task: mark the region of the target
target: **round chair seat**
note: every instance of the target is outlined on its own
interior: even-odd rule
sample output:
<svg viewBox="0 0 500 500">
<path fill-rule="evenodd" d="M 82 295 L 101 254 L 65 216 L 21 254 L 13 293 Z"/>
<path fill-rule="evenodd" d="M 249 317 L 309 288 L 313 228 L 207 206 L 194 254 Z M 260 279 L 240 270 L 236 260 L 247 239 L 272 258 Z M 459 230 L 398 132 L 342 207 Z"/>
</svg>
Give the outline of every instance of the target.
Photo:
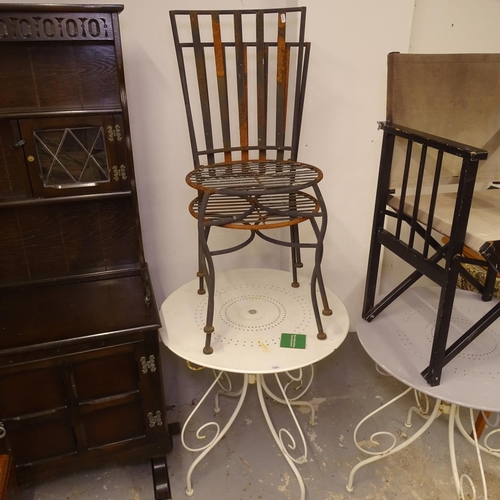
<svg viewBox="0 0 500 500">
<path fill-rule="evenodd" d="M 294 225 L 309 219 L 320 210 L 320 206 L 315 197 L 301 191 L 292 193 L 268 194 L 249 196 L 229 196 L 218 194 L 210 195 L 204 217 L 204 222 L 210 222 L 214 225 L 233 229 L 256 230 L 270 229 Z M 189 204 L 189 211 L 195 218 L 199 217 L 200 198 L 196 198 Z"/>
<path fill-rule="evenodd" d="M 226 163 L 221 163 L 208 166 L 201 166 L 190 172 L 186 178 L 187 184 L 201 192 L 206 192 L 240 196 L 247 194 L 254 195 L 268 193 L 289 193 L 305 189 L 319 182 L 323 176 L 321 170 L 316 167 L 302 163 L 290 161 L 266 160 L 262 161 L 238 161 Z"/>
</svg>

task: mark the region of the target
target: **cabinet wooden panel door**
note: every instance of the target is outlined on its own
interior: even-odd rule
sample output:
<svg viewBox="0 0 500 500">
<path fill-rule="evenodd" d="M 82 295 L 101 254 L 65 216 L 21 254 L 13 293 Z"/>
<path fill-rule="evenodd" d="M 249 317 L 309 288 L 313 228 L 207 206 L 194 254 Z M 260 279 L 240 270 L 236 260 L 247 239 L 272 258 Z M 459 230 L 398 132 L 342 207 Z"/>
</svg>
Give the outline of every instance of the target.
<svg viewBox="0 0 500 500">
<path fill-rule="evenodd" d="M 117 448 L 133 446 L 139 448 L 155 443 L 157 439 L 157 429 L 165 425 L 161 401 L 156 401 L 150 389 L 152 377 L 158 375 L 150 370 L 157 360 L 147 353 L 144 341 L 137 341 L 114 346 L 20 364 L 0 369 L 0 420 L 3 425 L 21 477 L 25 474 L 37 474 L 37 470 L 52 462 L 52 466 L 64 468 L 64 463 L 74 455 L 95 454 L 105 455 L 108 450 L 115 452 Z"/>
</svg>

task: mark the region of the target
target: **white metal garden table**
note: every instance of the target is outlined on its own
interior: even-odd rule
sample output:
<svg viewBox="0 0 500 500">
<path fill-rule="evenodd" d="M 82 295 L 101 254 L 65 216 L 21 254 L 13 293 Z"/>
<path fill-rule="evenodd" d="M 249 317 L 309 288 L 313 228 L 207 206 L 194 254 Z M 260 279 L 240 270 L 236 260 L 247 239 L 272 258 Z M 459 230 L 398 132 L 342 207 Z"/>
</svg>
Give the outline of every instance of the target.
<svg viewBox="0 0 500 500">
<path fill-rule="evenodd" d="M 408 290 L 386 310 L 371 322 L 360 321 L 357 328 L 360 341 L 366 351 L 379 367 L 409 387 L 406 391 L 362 419 L 356 428 L 354 438 L 359 449 L 370 456 L 352 468 L 347 486 L 348 491 L 353 491 L 354 477 L 358 470 L 368 464 L 404 449 L 421 436 L 441 414 L 449 414 L 449 441 L 452 472 L 458 498 L 473 498 L 465 493 L 465 487 L 471 490 L 475 499 L 475 487 L 468 475 L 459 475 L 455 451 L 455 425 L 466 440 L 475 446 L 480 467 L 484 498 L 488 497 L 481 457 L 481 451 L 500 458 L 500 448 L 492 444 L 499 436 L 498 422 L 489 421 L 490 430 L 483 437 L 483 444 L 479 444 L 474 427 L 473 409 L 484 411 L 500 413 L 500 320 L 494 323 L 444 368 L 440 385 L 431 388 L 420 374 L 427 365 L 430 351 L 440 289 L 436 287 L 415 287 Z M 376 413 L 388 407 L 412 390 L 416 392 L 417 406 L 410 408 L 406 421 L 407 428 L 412 425 L 412 416 L 415 412 L 424 418 L 424 424 L 416 433 L 398 445 L 396 436 L 392 432 L 381 431 L 372 435 L 372 444 L 377 443 L 377 436 L 390 437 L 391 443 L 383 452 L 361 447 L 357 438 L 360 426 Z M 454 341 L 491 307 L 491 303 L 481 301 L 481 294 L 457 289 L 448 345 Z M 469 409 L 473 438 L 466 432 L 460 418 L 460 408 Z M 427 395 L 435 398 L 434 407 L 430 409 Z"/>
<path fill-rule="evenodd" d="M 215 380 L 188 418 L 183 427 L 182 434 L 183 443 L 188 450 L 200 452 L 188 471 L 186 494 L 193 495 L 191 476 L 196 466 L 225 435 L 236 418 L 243 404 L 249 385 L 256 385 L 260 405 L 271 434 L 299 482 L 301 500 L 305 499 L 305 485 L 296 464 L 307 461 L 307 449 L 304 436 L 291 406 L 304 404 L 311 408 L 311 422 L 314 422 L 314 408 L 310 403 L 300 400 L 310 386 L 313 376 L 313 364 L 325 358 L 338 348 L 345 338 L 349 327 L 349 319 L 346 309 L 338 297 L 327 289 L 327 295 L 333 314 L 322 318 L 324 329 L 327 335 L 326 341 L 316 339 L 317 329 L 310 301 L 309 281 L 302 277 L 300 288 L 292 288 L 290 272 L 267 269 L 239 269 L 217 273 L 214 322 L 215 330 L 212 339 L 213 354 L 203 354 L 206 295 L 198 295 L 198 280 L 194 280 L 178 289 L 166 299 L 161 308 L 164 328 L 159 332 L 165 345 L 176 354 L 191 363 L 213 369 L 216 375 Z M 216 432 L 211 442 L 199 448 L 190 448 L 185 444 L 184 434 L 191 418 L 218 382 L 222 388 L 215 396 L 215 412 L 219 410 L 219 394 L 238 397 L 236 408 L 223 428 L 216 422 L 207 422 L 198 429 L 198 437 L 209 426 L 215 426 Z M 295 440 L 288 429 L 276 430 L 265 402 L 264 393 L 278 402 L 287 405 L 291 413 L 305 452 L 298 458 L 291 455 L 290 450 L 295 446 Z M 282 333 L 306 336 L 305 348 L 280 347 Z M 235 392 L 227 385 L 228 373 L 243 373 L 243 386 Z M 274 394 L 266 383 L 265 375 L 275 376 L 281 394 Z M 291 399 L 287 394 L 287 387 L 296 382 L 302 383 L 303 389 Z M 305 367 L 312 367 L 306 371 L 308 380 L 303 381 Z M 287 447 L 284 439 L 292 444 Z"/>
</svg>

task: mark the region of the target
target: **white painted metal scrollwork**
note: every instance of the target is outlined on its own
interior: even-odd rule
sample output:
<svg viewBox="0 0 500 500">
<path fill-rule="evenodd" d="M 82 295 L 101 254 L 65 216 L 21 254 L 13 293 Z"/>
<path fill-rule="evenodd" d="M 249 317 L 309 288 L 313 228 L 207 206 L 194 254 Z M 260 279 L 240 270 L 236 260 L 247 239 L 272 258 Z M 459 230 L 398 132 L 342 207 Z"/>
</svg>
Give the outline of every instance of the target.
<svg viewBox="0 0 500 500">
<path fill-rule="evenodd" d="M 430 407 L 428 396 L 413 389 L 409 388 L 401 394 L 363 418 L 356 427 L 354 433 L 354 440 L 357 447 L 364 453 L 371 456 L 357 464 L 351 471 L 346 489 L 351 493 L 354 489 L 353 484 L 355 474 L 361 467 L 397 452 L 408 446 L 422 435 L 441 414 L 449 414 L 448 434 L 451 464 L 456 492 L 458 500 L 474 500 L 478 498 L 475 485 L 468 474 L 459 474 L 458 470 L 454 439 L 455 429 L 455 424 L 466 440 L 475 447 L 481 477 L 484 500 L 488 500 L 488 495 L 485 475 L 481 455 L 481 451 L 485 452 L 500 458 L 500 449 L 494 448 L 487 441 L 499 433 L 500 429 L 495 429 L 486 434 L 482 446 L 478 441 L 473 409 L 469 409 L 470 423 L 472 430 L 472 438 L 465 429 L 460 418 L 460 409 L 456 404 L 452 404 L 436 399 L 432 413 L 428 414 Z M 397 438 L 393 433 L 384 431 L 374 433 L 370 438 L 370 442 L 376 445 L 381 445 L 376 438 L 386 435 L 391 440 L 390 444 L 380 451 L 373 451 L 363 447 L 357 437 L 359 428 L 371 417 L 391 405 L 413 390 L 417 404 L 409 409 L 405 424 L 408 428 L 412 426 L 411 417 L 415 413 L 427 421 L 418 431 L 408 439 L 396 446 Z M 487 420 L 487 424 L 493 424 L 491 420 Z"/>
<path fill-rule="evenodd" d="M 264 374 L 248 375 L 248 383 L 256 384 L 260 403 L 264 417 L 274 439 L 284 457 L 288 462 L 298 481 L 301 493 L 300 500 L 305 500 L 305 487 L 304 482 L 295 464 L 301 464 L 307 462 L 307 446 L 304 434 L 293 411 L 293 406 L 307 406 L 311 412 L 310 424 L 314 426 L 315 414 L 314 406 L 308 401 L 298 401 L 310 388 L 314 375 L 314 369 L 311 365 L 309 380 L 304 384 L 304 372 L 301 368 L 297 370 L 295 375 L 291 372 L 284 373 L 288 378 L 285 384 L 281 383 L 280 374 L 274 374 L 281 396 L 277 395 L 268 387 Z M 298 449 L 297 440 L 287 428 L 281 428 L 277 431 L 269 414 L 264 397 L 264 392 L 276 402 L 287 406 L 291 415 L 301 442 L 303 452 L 297 457 L 290 454 Z M 215 394 L 215 405 L 214 412 L 220 412 L 219 399 L 221 395 L 232 397 L 242 397 L 242 391 L 246 390 L 246 386 L 237 391 L 233 391 L 233 386 L 228 373 L 219 374 L 212 386 L 218 385 L 222 388 Z M 288 396 L 292 389 L 299 392 L 292 396 Z M 214 445 L 211 443 L 204 448 Z"/>
<path fill-rule="evenodd" d="M 4 426 L 2 422 L 0 422 L 0 439 L 3 439 L 6 435 L 6 431 Z"/>
<path fill-rule="evenodd" d="M 197 439 L 202 440 L 207 438 L 202 432 L 212 426 L 215 430 L 214 435 L 208 444 L 198 447 L 191 447 L 186 444 L 185 435 L 186 430 L 193 416 L 203 403 L 206 398 L 223 376 L 225 372 L 220 371 L 214 381 L 195 407 L 187 419 L 182 429 L 181 436 L 181 440 L 184 447 L 188 450 L 194 452 L 201 452 L 191 465 L 188 471 L 186 481 L 186 495 L 192 496 L 194 492 L 192 485 L 191 477 L 194 470 L 198 464 L 224 436 L 231 426 L 238 414 L 244 401 L 247 392 L 249 376 L 245 373 L 242 388 L 239 392 L 240 397 L 238 401 L 235 409 L 225 426 L 221 429 L 219 423 L 212 421 L 206 423 L 199 427 L 195 434 Z"/>
<path fill-rule="evenodd" d="M 230 377 L 227 372 L 223 372 L 222 376 L 217 379 L 217 383 L 222 388 L 216 392 L 215 396 L 214 413 L 220 413 L 219 397 L 222 395 L 230 397 L 237 397 L 241 395 L 242 389 L 232 392 L 232 382 Z M 227 383 L 227 386 L 224 386 L 223 379 L 226 379 Z M 215 377 L 217 371 L 213 370 Z"/>
<path fill-rule="evenodd" d="M 450 453 L 452 471 L 456 490 L 459 500 L 476 500 L 477 496 L 475 486 L 471 478 L 468 474 L 459 475 L 458 471 L 454 440 L 455 421 L 462 432 L 463 426 L 460 420 L 459 413 L 460 408 L 456 404 L 452 404 L 450 409 L 449 420 L 449 430 L 448 435 L 449 439 Z M 469 408 L 470 420 L 472 429 L 473 439 L 469 437 L 471 443 L 475 446 L 480 472 L 482 483 L 484 500 L 488 500 L 488 494 L 485 475 L 480 451 L 482 447 L 478 444 L 478 438 L 475 423 L 473 410 Z M 471 494 L 465 492 L 466 483 L 470 488 Z"/>
<path fill-rule="evenodd" d="M 312 383 L 314 375 L 314 366 L 310 365 L 310 375 L 309 380 L 304 389 L 293 397 L 289 397 L 287 394 L 288 389 L 293 386 L 293 382 L 299 382 L 294 388 L 294 390 L 300 390 L 303 386 L 303 369 L 298 369 L 298 376 L 294 376 L 291 372 L 284 372 L 289 377 L 289 381 L 285 385 L 284 389 L 282 388 L 285 392 L 285 398 L 281 398 L 272 392 L 269 388 L 265 380 L 265 377 L 262 377 L 262 386 L 267 395 L 271 397 L 276 402 L 283 404 L 298 406 L 307 406 L 310 410 L 311 416 L 309 422 L 310 425 L 315 425 L 315 408 L 309 401 L 299 401 L 300 398 L 304 396 L 309 389 Z M 279 379 L 276 373 L 276 378 Z M 281 385 L 281 382 L 277 382 Z"/>
<path fill-rule="evenodd" d="M 392 433 L 387 431 L 380 431 L 371 435 L 370 442 L 379 445 L 379 443 L 376 438 L 382 436 L 386 436 L 391 439 L 391 443 L 383 451 L 373 451 L 362 447 L 357 437 L 358 431 L 362 424 L 374 415 L 386 408 L 413 390 L 411 387 L 371 413 L 361 420 L 354 430 L 354 441 L 357 447 L 364 453 L 371 456 L 354 466 L 350 473 L 348 483 L 346 486 L 347 491 L 352 492 L 354 489 L 353 483 L 356 472 L 362 467 L 368 464 L 376 461 L 393 454 L 405 448 L 411 444 L 423 434 L 439 416 L 442 412 L 441 401 L 437 398 L 432 412 L 428 418 L 424 413 L 420 415 L 427 419 L 420 429 L 408 439 L 396 446 L 397 440 L 396 436 Z M 420 414 L 420 410 L 416 407 L 416 411 Z"/>
<path fill-rule="evenodd" d="M 278 374 L 274 374 L 281 390 L 285 403 L 288 407 L 302 440 L 304 452 L 300 457 L 296 458 L 291 455 L 289 450 L 296 450 L 296 442 L 291 433 L 282 427 L 277 433 L 270 416 L 265 401 L 263 388 L 265 383 L 263 375 L 257 375 L 257 388 L 259 400 L 266 422 L 276 443 L 295 475 L 299 484 L 300 490 L 300 500 L 305 500 L 305 485 L 302 477 L 295 464 L 298 463 L 303 463 L 307 461 L 307 449 L 304 435 L 299 425 L 296 417 L 293 411 L 291 403 L 286 394 L 286 391 L 281 382 Z M 282 436 L 287 435 L 291 442 L 286 447 Z M 293 382 L 292 379 L 289 383 Z"/>
<path fill-rule="evenodd" d="M 429 400 L 427 395 L 420 392 L 414 389 L 414 394 L 417 406 L 412 406 L 408 411 L 407 418 L 405 424 L 406 428 L 411 428 L 412 424 L 411 420 L 413 413 L 417 413 L 421 418 L 427 419 L 429 410 Z M 421 400 L 425 400 L 425 408 L 422 408 Z"/>
<path fill-rule="evenodd" d="M 378 373 L 383 376 L 389 377 L 392 376 L 388 373 L 376 363 L 375 364 L 375 368 Z"/>
<path fill-rule="evenodd" d="M 483 444 L 478 443 L 477 445 L 481 451 L 489 454 L 498 458 L 500 458 L 500 449 L 494 448 L 489 444 L 489 440 L 495 435 L 497 435 L 500 433 L 500 429 L 495 429 L 491 431 L 484 434 L 483 439 Z M 457 427 L 464 438 L 472 445 L 476 446 L 476 442 L 465 429 L 461 420 L 459 411 L 457 411 L 456 417 L 456 421 Z M 473 428 L 475 431 L 475 424 Z"/>
</svg>

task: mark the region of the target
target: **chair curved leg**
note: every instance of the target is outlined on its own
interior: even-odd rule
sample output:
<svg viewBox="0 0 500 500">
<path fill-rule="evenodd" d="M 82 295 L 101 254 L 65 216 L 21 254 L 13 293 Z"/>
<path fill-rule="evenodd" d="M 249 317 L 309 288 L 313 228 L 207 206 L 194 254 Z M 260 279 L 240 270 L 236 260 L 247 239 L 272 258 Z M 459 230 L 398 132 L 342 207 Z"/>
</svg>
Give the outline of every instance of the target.
<svg viewBox="0 0 500 500">
<path fill-rule="evenodd" d="M 213 349 L 211 346 L 211 336 L 214 330 L 213 324 L 214 308 L 215 276 L 213 260 L 208 244 L 209 227 L 204 225 L 204 218 L 207 207 L 210 194 L 206 192 L 201 203 L 198 215 L 198 234 L 200 261 L 199 263 L 206 285 L 208 293 L 208 300 L 206 322 L 204 329 L 206 335 L 205 344 L 203 351 L 204 354 L 213 354 Z"/>
<path fill-rule="evenodd" d="M 303 266 L 301 260 L 299 244 L 300 246 L 299 233 L 297 225 L 291 225 L 290 228 L 290 240 L 292 244 L 291 249 L 292 271 L 292 276 L 293 280 L 291 286 L 297 289 L 300 285 L 298 281 L 297 269 Z"/>
<path fill-rule="evenodd" d="M 203 262 L 204 256 L 203 251 L 202 253 L 200 242 L 198 248 L 198 263 L 199 261 L 198 268 L 197 276 L 199 279 L 199 284 L 198 295 L 202 295 L 206 293 L 204 282 Z M 208 239 L 210 231 L 210 227 L 206 227 L 204 230 L 204 238 L 208 243 Z"/>
<path fill-rule="evenodd" d="M 317 338 L 321 340 L 326 339 L 326 333 L 324 332 L 318 305 L 316 286 L 318 287 L 322 302 L 323 308 L 322 314 L 328 316 L 333 313 L 329 306 L 321 269 L 321 264 L 323 256 L 323 244 L 327 226 L 327 213 L 325 203 L 318 186 L 314 185 L 314 191 L 320 207 L 321 227 L 313 217 L 310 221 L 317 240 L 315 252 L 315 261 L 311 279 L 311 295 L 315 317 L 318 328 Z"/>
<path fill-rule="evenodd" d="M 293 280 L 291 286 L 295 288 L 299 287 L 300 285 L 298 281 L 297 270 L 298 268 L 302 268 L 303 266 L 301 259 L 299 231 L 298 225 L 291 225 L 290 228 L 291 253 L 292 265 L 292 272 Z M 289 193 L 289 207 L 292 212 L 297 212 L 297 193 Z"/>
</svg>

